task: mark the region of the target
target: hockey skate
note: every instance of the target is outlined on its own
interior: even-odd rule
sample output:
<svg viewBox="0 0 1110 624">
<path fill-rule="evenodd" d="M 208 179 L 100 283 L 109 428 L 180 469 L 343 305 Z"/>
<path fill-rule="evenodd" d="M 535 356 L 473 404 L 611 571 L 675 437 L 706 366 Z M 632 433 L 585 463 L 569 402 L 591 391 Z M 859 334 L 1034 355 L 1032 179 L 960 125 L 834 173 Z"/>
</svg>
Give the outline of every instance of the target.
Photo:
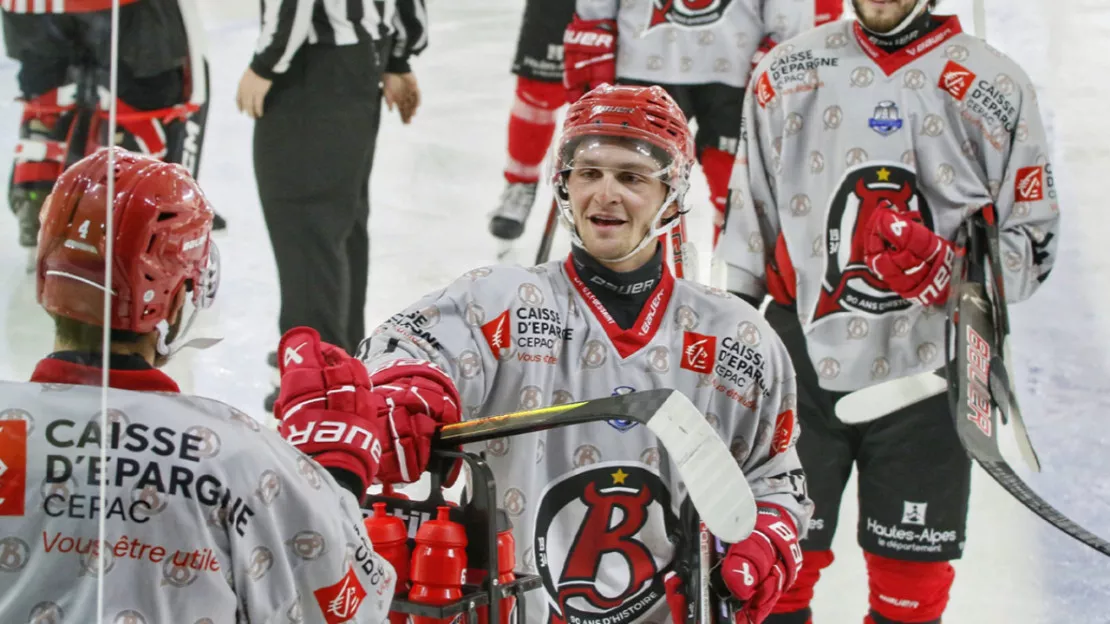
<svg viewBox="0 0 1110 624">
<path fill-rule="evenodd" d="M 500 198 L 500 204 L 491 215 L 489 226 L 490 233 L 504 243 L 507 251 L 508 244 L 520 237 L 535 200 L 538 183 L 508 183 Z"/>
<path fill-rule="evenodd" d="M 10 200 L 11 208 L 17 219 L 19 228 L 18 241 L 20 246 L 28 252 L 26 269 L 29 274 L 35 270 L 35 265 L 39 227 L 39 213 L 49 191 L 44 192 L 39 190 L 21 187 L 16 187 L 11 190 Z"/>
</svg>

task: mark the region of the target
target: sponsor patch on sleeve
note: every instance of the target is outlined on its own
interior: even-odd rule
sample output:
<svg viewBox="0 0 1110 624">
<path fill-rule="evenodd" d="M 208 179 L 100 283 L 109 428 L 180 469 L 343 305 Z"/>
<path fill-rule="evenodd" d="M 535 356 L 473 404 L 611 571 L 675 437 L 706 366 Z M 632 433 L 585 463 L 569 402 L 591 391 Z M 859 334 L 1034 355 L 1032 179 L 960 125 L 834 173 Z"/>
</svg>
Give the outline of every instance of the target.
<svg viewBox="0 0 1110 624">
<path fill-rule="evenodd" d="M 325 623 L 330 624 L 339 624 L 353 619 L 367 594 L 360 582 L 352 567 L 348 567 L 347 573 L 335 584 L 318 589 L 313 592 L 315 598 L 324 615 Z"/>
<path fill-rule="evenodd" d="M 0 421 L 0 516 L 22 516 L 25 511 L 26 470 L 27 456 L 27 422 L 23 420 Z"/>
</svg>

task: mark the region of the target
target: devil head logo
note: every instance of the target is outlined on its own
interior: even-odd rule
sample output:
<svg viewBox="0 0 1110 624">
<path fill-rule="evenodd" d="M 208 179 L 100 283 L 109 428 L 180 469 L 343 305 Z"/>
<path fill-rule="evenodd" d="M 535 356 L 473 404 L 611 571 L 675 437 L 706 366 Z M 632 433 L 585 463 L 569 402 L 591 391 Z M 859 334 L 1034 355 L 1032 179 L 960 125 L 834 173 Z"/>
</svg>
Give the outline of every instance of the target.
<svg viewBox="0 0 1110 624">
<path fill-rule="evenodd" d="M 648 26 L 648 30 L 660 25 L 669 24 L 691 28 L 709 26 L 719 21 L 733 0 L 651 0 L 651 15 Z"/>
<path fill-rule="evenodd" d="M 824 278 L 813 316 L 813 322 L 840 312 L 852 311 L 878 315 L 905 309 L 912 304 L 889 289 L 865 264 L 864 251 L 868 225 L 878 210 L 891 210 L 918 214 L 926 226 L 933 230 L 932 216 L 923 197 L 917 190 L 916 175 L 902 163 L 872 163 L 849 170 L 833 195 L 827 214 L 824 254 L 825 265 Z"/>
<path fill-rule="evenodd" d="M 536 509 L 534 548 L 538 572 L 542 579 L 552 623 L 601 624 L 620 620 L 620 613 L 631 604 L 638 604 L 644 613 L 664 599 L 663 576 L 671 567 L 673 547 L 666 537 L 677 523 L 670 507 L 670 495 L 657 475 L 633 462 L 601 462 L 586 465 L 567 474 L 546 488 Z"/>
</svg>

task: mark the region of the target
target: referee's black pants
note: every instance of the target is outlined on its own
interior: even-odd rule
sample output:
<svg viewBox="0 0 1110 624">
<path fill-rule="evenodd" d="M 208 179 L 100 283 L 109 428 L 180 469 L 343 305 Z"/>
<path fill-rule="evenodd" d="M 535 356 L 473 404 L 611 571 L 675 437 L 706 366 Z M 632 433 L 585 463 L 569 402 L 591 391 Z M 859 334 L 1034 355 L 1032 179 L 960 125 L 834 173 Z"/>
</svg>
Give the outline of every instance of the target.
<svg viewBox="0 0 1110 624">
<path fill-rule="evenodd" d="M 277 76 L 265 100 L 264 115 L 255 124 L 253 146 L 254 172 L 261 202 L 278 269 L 281 303 L 279 331 L 302 325 L 317 329 L 323 340 L 352 352 L 365 335 L 364 318 L 369 262 L 369 181 L 379 124 L 383 56 L 373 41 L 345 46 L 304 46 L 296 53 L 287 72 Z"/>
</svg>

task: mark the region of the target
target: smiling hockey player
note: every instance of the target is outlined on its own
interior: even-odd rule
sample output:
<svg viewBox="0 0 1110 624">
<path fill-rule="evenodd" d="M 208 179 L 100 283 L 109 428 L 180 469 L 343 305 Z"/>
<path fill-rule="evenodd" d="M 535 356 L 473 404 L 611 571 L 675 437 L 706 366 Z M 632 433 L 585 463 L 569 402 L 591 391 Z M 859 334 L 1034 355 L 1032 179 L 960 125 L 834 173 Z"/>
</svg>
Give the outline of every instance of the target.
<svg viewBox="0 0 1110 624">
<path fill-rule="evenodd" d="M 413 443 L 393 447 L 414 449 L 398 464 L 405 467 L 402 481 L 415 481 L 426 460 L 427 442 L 413 435 L 413 413 L 428 422 L 485 416 L 654 388 L 678 388 L 698 406 L 731 447 L 751 485 L 760 509 L 754 534 L 729 548 L 722 568 L 727 586 L 747 603 L 742 616 L 760 622 L 796 574 L 801 560 L 796 535 L 804 530 L 811 510 L 793 446 L 796 439 L 794 373 L 782 344 L 754 309 L 726 293 L 674 278 L 663 261 L 659 239 L 682 208 L 694 151 L 687 122 L 675 102 L 659 87 L 612 87 L 604 84 L 570 107 L 557 148 L 558 159 L 553 181 L 564 217 L 572 224 L 573 251 L 566 258 L 529 269 L 502 266 L 476 269 L 390 318 L 359 346 L 376 393 L 387 398 L 396 433 Z M 481 447 L 496 477 L 500 501 L 515 525 L 518 562 L 542 576 L 545 599 L 528 601 L 527 622 L 661 622 L 670 618 L 662 579 L 674 566 L 675 550 L 668 538 L 685 491 L 651 432 L 633 422 L 612 421 L 560 428 L 491 442 Z M 300 347 L 286 335 L 285 348 Z"/>
</svg>

